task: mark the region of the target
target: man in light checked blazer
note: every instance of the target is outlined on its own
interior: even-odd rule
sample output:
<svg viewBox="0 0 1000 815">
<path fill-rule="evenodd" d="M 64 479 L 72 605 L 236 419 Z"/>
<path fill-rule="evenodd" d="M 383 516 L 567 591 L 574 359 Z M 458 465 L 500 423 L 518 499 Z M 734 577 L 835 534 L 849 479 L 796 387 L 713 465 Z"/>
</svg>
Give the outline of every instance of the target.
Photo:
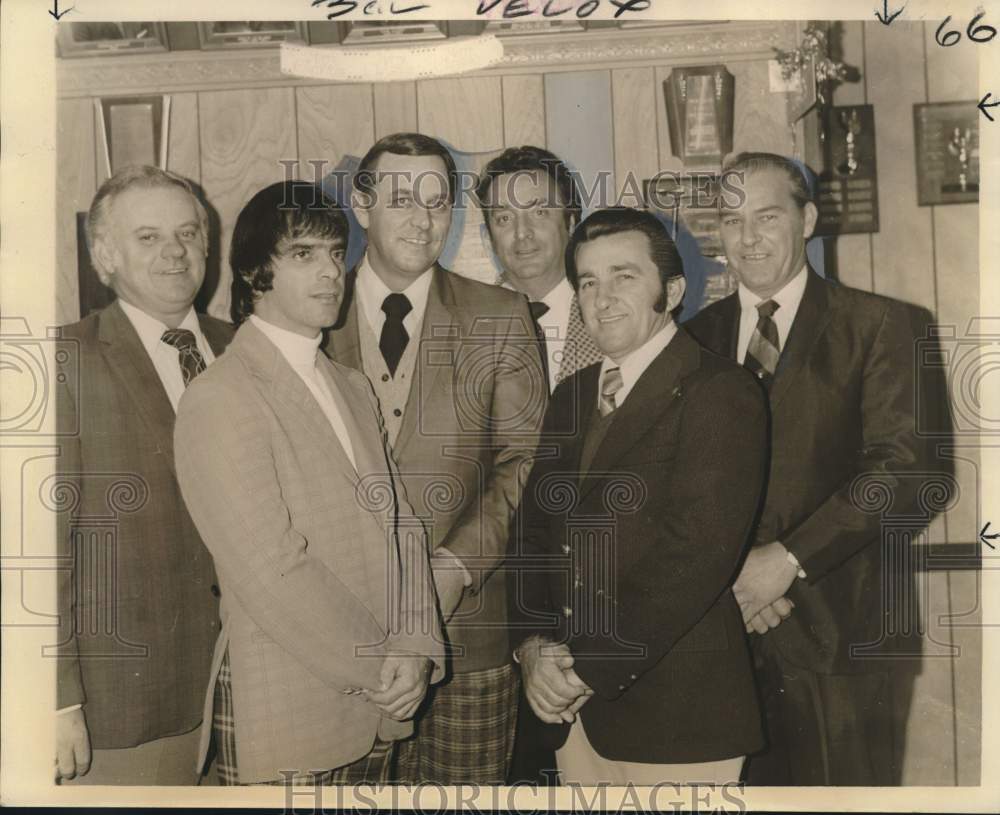
<svg viewBox="0 0 1000 815">
<path fill-rule="evenodd" d="M 316 783 L 385 782 L 395 741 L 412 733 L 411 718 L 429 686 L 443 675 L 443 645 L 424 532 L 401 493 L 372 389 L 363 375 L 326 359 L 318 350 L 322 329 L 335 321 L 343 294 L 347 218 L 311 184 L 290 181 L 274 184 L 256 194 L 239 215 L 232 240 L 233 318 L 239 327 L 229 353 L 188 389 L 180 405 L 175 436 L 178 476 L 190 513 L 214 558 L 221 588 L 222 631 L 216 649 L 202 735 L 202 757 L 214 732 L 220 780 L 224 783 Z"/>
</svg>

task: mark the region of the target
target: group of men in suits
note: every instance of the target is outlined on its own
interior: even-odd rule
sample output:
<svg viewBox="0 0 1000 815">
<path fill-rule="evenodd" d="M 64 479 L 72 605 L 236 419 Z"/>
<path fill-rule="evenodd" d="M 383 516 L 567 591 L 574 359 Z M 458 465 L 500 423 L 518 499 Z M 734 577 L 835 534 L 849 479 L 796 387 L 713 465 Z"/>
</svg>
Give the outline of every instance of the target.
<svg viewBox="0 0 1000 815">
<path fill-rule="evenodd" d="M 61 515 L 63 656 L 59 664 L 57 775 L 69 783 L 197 784 L 214 745 L 214 775 L 222 784 L 374 782 L 497 783 L 544 778 L 583 783 L 690 781 L 820 784 L 899 783 L 892 700 L 897 662 L 855 659 L 850 646 L 877 641 L 883 621 L 878 517 L 857 507 L 850 490 L 857 476 L 877 473 L 904 507 L 916 499 L 904 475 L 927 461 L 915 428 L 913 348 L 926 316 L 901 303 L 828 283 L 809 270 L 804 249 L 817 215 L 797 165 L 771 154 L 741 154 L 728 166 L 743 194 L 720 209 L 722 242 L 740 289 L 681 327 L 675 321 L 685 290 L 682 260 L 663 223 L 647 212 L 609 207 L 583 219 L 576 183 L 561 160 L 536 146 L 509 149 L 485 166 L 477 191 L 504 285 L 474 283 L 439 266 L 459 185 L 451 153 L 434 138 L 408 132 L 381 138 L 360 162 L 350 205 L 368 240 L 358 267 L 346 270 L 347 218 L 312 184 L 286 180 L 258 191 L 237 218 L 231 245 L 233 327 L 195 314 L 192 305 L 205 273 L 205 211 L 186 181 L 150 167 L 121 171 L 102 186 L 89 213 L 87 237 L 101 279 L 117 293 L 116 303 L 64 331 L 81 345 L 79 383 L 60 392 L 60 416 L 80 429 L 62 448 L 60 470 L 81 497 Z M 110 597 L 84 573 L 100 554 L 80 527 L 108 504 L 106 473 L 133 473 L 146 491 L 118 523 Z M 102 615 L 116 624 L 110 634 L 85 623 Z"/>
</svg>

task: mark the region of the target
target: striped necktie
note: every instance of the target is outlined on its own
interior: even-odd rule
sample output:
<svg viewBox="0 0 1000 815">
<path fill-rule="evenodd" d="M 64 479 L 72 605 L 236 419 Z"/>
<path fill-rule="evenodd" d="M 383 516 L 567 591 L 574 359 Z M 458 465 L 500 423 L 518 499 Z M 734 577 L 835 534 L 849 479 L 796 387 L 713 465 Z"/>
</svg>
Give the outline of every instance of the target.
<svg viewBox="0 0 1000 815">
<path fill-rule="evenodd" d="M 772 300 L 765 300 L 756 306 L 759 314 L 759 318 L 747 349 L 744 365 L 761 380 L 765 387 L 770 387 L 780 356 L 780 343 L 776 325 L 772 317 L 780 305 Z"/>
<path fill-rule="evenodd" d="M 161 337 L 161 341 L 177 349 L 179 362 L 185 387 L 187 387 L 194 378 L 205 370 L 206 366 L 205 360 L 197 347 L 195 336 L 191 330 L 176 328 L 166 330 Z"/>
<path fill-rule="evenodd" d="M 615 367 L 606 370 L 602 378 L 599 405 L 599 412 L 602 417 L 606 417 L 612 413 L 617 407 L 616 400 L 616 394 L 623 386 L 623 380 L 620 369 L 621 368 Z"/>
</svg>

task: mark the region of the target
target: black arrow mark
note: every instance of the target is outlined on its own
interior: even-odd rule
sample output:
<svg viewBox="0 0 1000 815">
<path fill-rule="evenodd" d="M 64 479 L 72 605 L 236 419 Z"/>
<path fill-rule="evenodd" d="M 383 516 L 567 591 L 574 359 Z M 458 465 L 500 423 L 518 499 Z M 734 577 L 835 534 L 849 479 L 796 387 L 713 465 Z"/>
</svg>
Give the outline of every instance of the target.
<svg viewBox="0 0 1000 815">
<path fill-rule="evenodd" d="M 990 121 L 995 121 L 986 108 L 995 107 L 1000 105 L 1000 99 L 992 102 L 987 102 L 991 95 L 988 91 L 985 96 L 980 101 L 977 106 L 984 116 Z"/>
<path fill-rule="evenodd" d="M 980 540 L 992 549 L 997 548 L 988 541 L 1000 538 L 1000 533 L 986 534 L 990 526 L 989 520 L 984 526 L 980 533 Z"/>
<path fill-rule="evenodd" d="M 881 14 L 877 9 L 874 13 L 878 20 L 886 26 L 890 25 L 897 16 L 902 12 L 905 7 L 905 5 L 898 10 L 891 14 L 890 14 L 888 6 L 888 0 L 883 0 L 883 10 Z"/>
<path fill-rule="evenodd" d="M 61 12 L 59 10 L 58 4 L 58 0 L 54 0 L 54 8 L 47 11 L 52 16 L 58 21 L 61 17 L 74 8 L 72 7 Z"/>
</svg>

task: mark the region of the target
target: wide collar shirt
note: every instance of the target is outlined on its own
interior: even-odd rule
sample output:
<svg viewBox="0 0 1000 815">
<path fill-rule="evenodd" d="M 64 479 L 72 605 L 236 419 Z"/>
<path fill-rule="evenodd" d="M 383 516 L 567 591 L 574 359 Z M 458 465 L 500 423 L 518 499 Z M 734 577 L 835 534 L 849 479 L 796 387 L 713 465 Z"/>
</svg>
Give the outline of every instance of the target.
<svg viewBox="0 0 1000 815">
<path fill-rule="evenodd" d="M 179 357 L 178 349 L 161 340 L 168 328 L 164 323 L 137 307 L 118 297 L 118 302 L 123 312 L 134 328 L 157 373 L 175 413 L 185 388 Z M 177 328 L 190 330 L 195 337 L 196 345 L 207 366 L 213 362 L 215 358 L 210 346 L 203 334 L 195 311 L 192 307 Z"/>
<path fill-rule="evenodd" d="M 603 382 L 605 374 L 609 369 L 619 368 L 622 378 L 623 385 L 615 394 L 615 408 L 620 408 L 638 380 L 653 361 L 667 346 L 676 334 L 678 325 L 671 319 L 668 324 L 650 338 L 639 348 L 632 352 L 620 362 L 616 362 L 609 357 L 605 356 L 601 367 L 599 383 Z M 600 387 L 599 385 L 598 404 L 600 401 Z"/>
<path fill-rule="evenodd" d="M 756 306 L 766 299 L 774 300 L 779 306 L 772 315 L 778 334 L 780 350 L 784 348 L 808 281 L 808 270 L 804 265 L 802 270 L 778 292 L 770 298 L 761 298 L 740 283 L 738 287 L 738 295 L 741 311 L 736 358 L 740 363 L 744 362 L 747 350 L 760 316 Z"/>
<path fill-rule="evenodd" d="M 382 310 L 383 301 L 393 292 L 381 279 L 372 267 L 366 254 L 359 267 L 355 284 L 359 305 L 376 337 L 380 337 L 387 316 Z M 419 338 L 433 276 L 433 267 L 420 275 L 404 290 L 400 293 L 405 295 L 411 304 L 411 311 L 403 318 L 403 325 L 410 339 Z"/>
</svg>

